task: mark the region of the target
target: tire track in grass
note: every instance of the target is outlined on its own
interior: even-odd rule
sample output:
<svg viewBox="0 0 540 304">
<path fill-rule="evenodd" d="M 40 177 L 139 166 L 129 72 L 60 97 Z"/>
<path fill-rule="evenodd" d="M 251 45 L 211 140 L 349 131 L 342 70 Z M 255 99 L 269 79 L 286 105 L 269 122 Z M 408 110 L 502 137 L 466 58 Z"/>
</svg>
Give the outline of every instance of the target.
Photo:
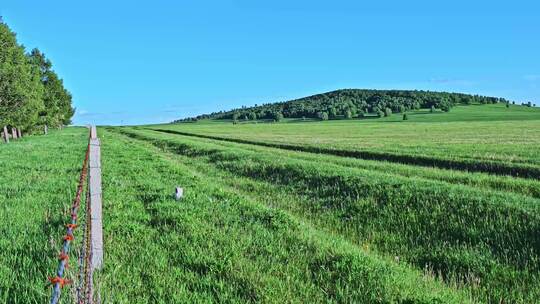
<svg viewBox="0 0 540 304">
<path fill-rule="evenodd" d="M 363 170 L 373 170 L 406 177 L 422 178 L 428 180 L 437 180 L 451 184 L 458 184 L 504 192 L 512 192 L 535 198 L 540 198 L 540 182 L 533 179 L 525 179 L 508 176 L 495 175 L 484 173 L 445 169 L 430 167 L 424 167 L 397 163 L 341 157 L 325 154 L 317 154 L 273 148 L 277 153 L 288 153 L 286 157 L 310 161 L 330 163 L 346 168 L 357 168 Z M 235 144 L 234 148 L 243 149 L 247 151 L 261 151 L 269 147 L 262 147 L 257 145 L 233 143 L 226 141 L 210 139 L 204 139 L 228 148 Z M 149 130 L 149 132 L 155 132 L 159 135 L 160 131 Z M 172 135 L 184 136 L 178 134 Z"/>
<path fill-rule="evenodd" d="M 452 289 L 404 265 L 399 265 L 360 250 L 342 239 L 332 237 L 298 220 L 284 211 L 270 209 L 255 201 L 249 201 L 223 186 L 219 180 L 184 164 L 169 160 L 163 152 L 150 144 L 105 131 L 102 136 L 104 148 L 114 143 L 105 155 L 109 163 L 126 169 L 108 173 L 108 179 L 116 180 L 116 197 L 108 204 L 125 204 L 122 213 L 128 212 L 132 197 L 121 194 L 146 195 L 150 216 L 141 225 L 153 225 L 159 232 L 159 251 L 166 251 L 166 260 L 160 265 L 161 277 L 148 277 L 152 284 L 140 286 L 116 285 L 115 280 L 132 282 L 130 277 L 123 277 L 106 269 L 107 286 L 127 295 L 145 293 L 150 286 L 164 293 L 154 294 L 152 300 L 167 302 L 189 301 L 246 302 L 282 302 L 427 303 L 466 303 L 470 301 L 463 292 Z M 176 183 L 186 185 L 186 194 L 181 203 L 162 195 L 171 191 Z M 134 261 L 110 259 L 109 265 L 116 265 L 121 268 L 131 267 L 134 276 L 146 266 L 132 265 Z M 132 189 L 131 184 L 119 179 L 125 175 L 136 175 L 143 188 Z M 147 249 L 134 241 L 122 249 L 140 255 Z M 145 229 L 133 227 L 131 237 L 145 233 Z M 120 242 L 111 242 L 108 251 L 116 252 Z M 112 198 L 111 188 L 104 189 L 104 197 Z M 122 222 L 124 226 L 131 227 L 131 222 Z M 116 237 L 130 237 L 128 233 Z M 116 210 L 111 216 L 120 216 Z"/>
<path fill-rule="evenodd" d="M 441 183 L 411 180 L 404 184 L 405 178 L 392 178 L 380 185 L 381 174 L 366 174 L 360 179 L 343 171 L 320 167 L 304 162 L 296 162 L 270 157 L 265 153 L 247 153 L 221 147 L 217 148 L 215 144 L 197 144 L 195 140 L 188 140 L 188 144 L 182 143 L 182 138 L 157 139 L 146 137 L 146 141 L 166 150 L 195 158 L 202 158 L 220 169 L 250 178 L 268 181 L 282 187 L 297 186 L 301 189 L 314 189 L 314 193 L 305 193 L 312 195 L 328 194 L 341 195 L 343 200 L 333 202 L 321 210 L 328 210 L 349 208 L 343 212 L 353 217 L 362 215 L 361 211 L 372 204 L 353 204 L 359 193 L 377 199 L 371 217 L 366 218 L 356 217 L 368 223 L 387 218 L 387 225 L 383 223 L 377 228 L 400 234 L 408 232 L 414 254 L 415 244 L 427 250 L 425 255 L 418 255 L 417 261 L 421 268 L 426 263 L 437 263 L 443 273 L 452 269 L 474 279 L 474 274 L 491 275 L 490 285 L 484 286 L 491 300 L 497 299 L 497 295 L 511 298 L 516 302 L 526 302 L 524 298 L 531 299 L 531 294 L 538 294 L 538 288 L 531 284 L 538 272 L 534 262 L 538 252 L 534 249 L 538 244 L 538 205 L 536 200 L 525 199 L 526 203 L 516 196 L 487 193 L 450 185 L 442 187 Z M 516 289 L 510 294 L 504 292 L 509 286 Z M 415 231 L 416 221 L 422 229 Z M 403 219 L 401 215 L 409 216 Z"/>
<path fill-rule="evenodd" d="M 209 139 L 276 148 L 287 150 L 308 152 L 313 153 L 326 154 L 370 160 L 386 161 L 427 167 L 436 167 L 445 169 L 469 171 L 474 172 L 482 172 L 499 175 L 507 175 L 517 177 L 535 179 L 540 179 L 540 167 L 510 165 L 498 162 L 478 161 L 459 160 L 436 158 L 417 155 L 395 154 L 383 152 L 351 150 L 331 149 L 320 147 L 270 143 L 241 139 L 191 133 L 166 129 L 148 128 L 148 129 L 160 132 Z"/>
</svg>

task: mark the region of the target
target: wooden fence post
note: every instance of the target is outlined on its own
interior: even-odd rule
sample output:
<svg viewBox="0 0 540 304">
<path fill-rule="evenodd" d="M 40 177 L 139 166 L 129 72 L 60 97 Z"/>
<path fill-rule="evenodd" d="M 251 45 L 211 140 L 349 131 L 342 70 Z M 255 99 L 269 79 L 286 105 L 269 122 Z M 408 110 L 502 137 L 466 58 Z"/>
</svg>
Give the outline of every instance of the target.
<svg viewBox="0 0 540 304">
<path fill-rule="evenodd" d="M 17 132 L 15 127 L 12 127 L 12 137 L 13 139 L 17 139 Z"/>
<path fill-rule="evenodd" d="M 20 128 L 17 129 L 18 137 L 18 138 L 22 138 L 22 132 Z"/>
<path fill-rule="evenodd" d="M 48 133 L 48 126 L 46 125 L 44 125 L 44 134 L 47 135 Z"/>
<path fill-rule="evenodd" d="M 3 129 L 4 141 L 7 143 L 9 143 L 9 134 L 7 128 L 7 126 L 4 126 Z"/>
</svg>

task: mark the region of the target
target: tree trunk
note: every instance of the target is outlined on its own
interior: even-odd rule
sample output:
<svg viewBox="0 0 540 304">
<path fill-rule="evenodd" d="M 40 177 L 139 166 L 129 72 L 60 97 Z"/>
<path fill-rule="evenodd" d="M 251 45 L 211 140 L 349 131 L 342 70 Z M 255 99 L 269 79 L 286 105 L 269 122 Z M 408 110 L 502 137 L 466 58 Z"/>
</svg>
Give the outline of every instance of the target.
<svg viewBox="0 0 540 304">
<path fill-rule="evenodd" d="M 17 131 L 15 127 L 12 127 L 12 137 L 13 139 L 17 139 L 18 138 L 17 135 Z"/>
<path fill-rule="evenodd" d="M 6 143 L 9 143 L 9 134 L 7 128 L 7 126 L 4 126 L 3 128 L 4 132 L 3 130 L 4 139 Z"/>
<path fill-rule="evenodd" d="M 22 138 L 22 130 L 21 132 L 20 128 L 17 129 L 18 137 L 18 138 Z"/>
</svg>

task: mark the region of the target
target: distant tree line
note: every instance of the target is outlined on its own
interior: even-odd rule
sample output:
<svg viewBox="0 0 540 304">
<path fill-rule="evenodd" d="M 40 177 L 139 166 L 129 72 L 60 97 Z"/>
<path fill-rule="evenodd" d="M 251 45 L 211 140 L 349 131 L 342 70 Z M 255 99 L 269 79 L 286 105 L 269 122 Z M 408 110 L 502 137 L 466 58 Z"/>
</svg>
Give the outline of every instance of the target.
<svg viewBox="0 0 540 304">
<path fill-rule="evenodd" d="M 199 119 L 231 119 L 235 121 L 240 120 L 271 119 L 278 121 L 284 118 L 313 118 L 323 120 L 339 118 L 349 119 L 355 117 L 362 117 L 366 115 L 384 117 L 396 113 L 405 113 L 406 111 L 422 109 L 439 110 L 447 112 L 456 104 L 478 104 L 511 103 L 503 98 L 491 97 L 458 93 L 439 92 L 408 90 L 379 90 L 357 89 L 343 89 L 284 102 L 270 103 L 248 107 L 244 107 L 227 111 L 216 112 L 185 119 L 178 121 L 195 121 Z"/>
<path fill-rule="evenodd" d="M 72 106 L 72 96 L 64 87 L 62 79 L 53 71 L 51 61 L 41 52 L 37 48 L 26 54 L 25 48 L 17 42 L 16 35 L 0 18 L 0 129 L 4 126 L 17 128 L 27 133 L 47 125 L 49 127 L 59 127 L 70 124 L 75 110 Z"/>
</svg>

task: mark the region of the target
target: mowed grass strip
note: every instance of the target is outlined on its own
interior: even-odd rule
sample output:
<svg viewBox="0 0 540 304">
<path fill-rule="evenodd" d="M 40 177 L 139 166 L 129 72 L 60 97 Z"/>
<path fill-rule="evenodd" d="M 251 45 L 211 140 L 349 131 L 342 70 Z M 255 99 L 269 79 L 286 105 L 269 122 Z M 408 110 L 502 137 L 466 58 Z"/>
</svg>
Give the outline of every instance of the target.
<svg viewBox="0 0 540 304">
<path fill-rule="evenodd" d="M 437 180 L 454 184 L 460 184 L 475 187 L 483 188 L 495 191 L 512 192 L 536 198 L 540 198 L 540 180 L 502 176 L 477 172 L 469 172 L 458 170 L 451 170 L 428 167 L 409 165 L 383 161 L 378 161 L 350 158 L 324 154 L 312 153 L 308 153 L 277 148 L 265 147 L 255 144 L 243 144 L 220 140 L 199 138 L 196 142 L 207 142 L 226 147 L 232 147 L 236 149 L 241 149 L 258 152 L 269 152 L 290 158 L 340 165 L 349 168 L 354 168 L 384 172 L 407 177 L 411 177 L 422 178 L 430 180 Z M 135 130 L 143 130 L 136 127 Z M 159 132 L 152 129 L 149 130 Z"/>
<path fill-rule="evenodd" d="M 304 122 L 297 120 L 280 123 L 243 123 L 234 125 L 229 121 L 202 121 L 195 123 L 186 123 L 150 126 L 155 129 L 163 129 L 230 140 L 265 144 L 300 150 L 382 160 L 395 161 L 448 168 L 474 170 L 539 178 L 540 157 L 537 152 L 540 147 L 540 109 L 512 105 L 508 110 L 504 105 L 473 105 L 454 107 L 450 113 L 431 113 L 427 112 L 409 113 L 409 120 L 405 121 L 401 120 L 401 115 L 395 114 L 390 117 L 379 119 L 347 120 L 334 120 L 323 122 Z"/>
<path fill-rule="evenodd" d="M 75 193 L 78 179 L 85 153 L 87 142 L 87 128 L 67 128 L 61 131 L 52 131 L 46 136 L 30 136 L 11 141 L 10 144 L 0 144 L 0 295 L 0 303 L 44 303 L 50 301 L 51 289 L 47 287 L 48 277 L 55 275 L 58 255 L 61 247 L 62 237 L 65 232 L 65 225 L 69 220 L 69 209 Z M 68 303 L 70 298 L 70 286 L 63 289 L 66 295 L 63 303 Z M 76 267 L 76 257 L 72 256 L 72 265 Z M 73 274 L 70 270 L 67 275 L 72 278 Z"/>
<path fill-rule="evenodd" d="M 294 144 L 271 143 L 260 141 L 256 141 L 191 133 L 173 130 L 158 128 L 153 128 L 152 130 L 167 133 L 194 137 L 232 142 L 235 143 L 256 145 L 264 147 L 276 148 L 295 151 L 299 151 L 332 155 L 370 160 L 375 160 L 430 167 L 435 167 L 456 170 L 462 170 L 474 172 L 480 172 L 536 179 L 540 179 L 540 167 L 536 166 L 496 162 L 489 160 L 476 160 L 438 157 L 418 154 L 403 154 L 399 152 L 386 152 L 363 150 L 346 150 L 330 148 L 326 148 L 322 145 L 312 146 L 305 146 Z"/>
<path fill-rule="evenodd" d="M 456 283 L 472 289 L 478 299 L 486 301 L 498 301 L 502 299 L 525 303 L 532 301 L 540 294 L 540 286 L 536 283 L 539 272 L 538 258 L 539 254 L 540 207 L 538 200 L 510 194 L 492 193 L 488 191 L 413 178 L 407 178 L 363 170 L 345 168 L 328 164 L 289 159 L 270 152 L 251 152 L 199 141 L 193 138 L 125 129 L 121 131 L 170 151 L 206 162 L 230 174 L 268 182 L 277 186 L 278 191 L 290 191 L 305 199 L 297 201 L 275 202 L 280 208 L 293 211 L 300 217 L 336 230 L 350 240 L 368 245 L 383 253 L 395 255 L 421 269 L 427 268 L 441 276 L 451 284 Z"/>
<path fill-rule="evenodd" d="M 105 253 L 106 261 L 100 280 L 103 300 L 116 303 L 151 302 L 169 303 L 190 302 L 259 302 L 282 303 L 287 302 L 396 303 L 466 303 L 470 300 L 460 292 L 446 287 L 432 278 L 414 270 L 368 253 L 340 238 L 332 237 L 282 211 L 265 207 L 256 201 L 246 199 L 232 191 L 215 177 L 173 160 L 165 153 L 151 145 L 100 129 L 103 156 Z M 173 190 L 176 185 L 185 187 L 185 198 L 178 202 L 172 198 Z"/>
</svg>

